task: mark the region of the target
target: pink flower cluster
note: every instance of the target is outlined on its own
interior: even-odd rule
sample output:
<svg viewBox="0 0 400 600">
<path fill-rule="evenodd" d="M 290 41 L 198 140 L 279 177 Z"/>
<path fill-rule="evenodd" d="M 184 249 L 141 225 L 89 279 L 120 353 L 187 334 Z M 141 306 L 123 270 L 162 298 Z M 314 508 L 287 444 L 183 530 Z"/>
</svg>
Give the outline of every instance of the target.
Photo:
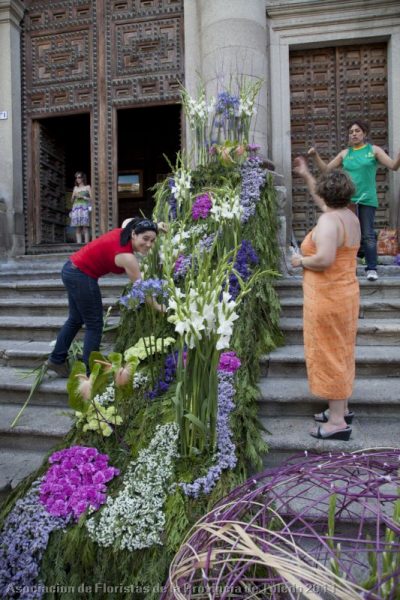
<svg viewBox="0 0 400 600">
<path fill-rule="evenodd" d="M 71 516 L 76 520 L 90 507 L 97 510 L 106 500 L 106 483 L 119 474 L 119 470 L 108 465 L 109 456 L 105 454 L 100 454 L 96 448 L 80 446 L 74 446 L 56 452 L 48 459 L 52 465 L 47 472 L 41 484 L 39 499 L 51 515 L 65 517 Z"/>
<path fill-rule="evenodd" d="M 192 206 L 192 216 L 193 220 L 197 220 L 201 218 L 207 218 L 212 207 L 212 202 L 210 197 L 208 193 L 198 196 Z"/>
<path fill-rule="evenodd" d="M 241 362 L 234 351 L 228 351 L 230 352 L 225 352 L 221 354 L 217 370 L 228 373 L 234 373 L 241 367 Z"/>
</svg>

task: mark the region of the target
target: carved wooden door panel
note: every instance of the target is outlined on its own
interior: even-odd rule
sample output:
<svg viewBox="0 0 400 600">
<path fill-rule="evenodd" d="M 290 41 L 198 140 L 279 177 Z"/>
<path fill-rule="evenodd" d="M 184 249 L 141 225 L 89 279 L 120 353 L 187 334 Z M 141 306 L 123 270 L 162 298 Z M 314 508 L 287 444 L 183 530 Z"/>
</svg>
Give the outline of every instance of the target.
<svg viewBox="0 0 400 600">
<path fill-rule="evenodd" d="M 23 0 L 26 10 L 22 25 L 22 111 L 24 147 L 24 198 L 27 227 L 27 247 L 29 252 L 54 252 L 51 240 L 59 242 L 61 234 L 58 219 L 57 181 L 56 169 L 39 176 L 36 170 L 41 163 L 36 150 L 40 148 L 44 159 L 46 143 L 39 145 L 39 138 L 45 135 L 39 126 L 50 117 L 66 117 L 84 113 L 90 115 L 90 177 L 95 201 L 92 220 L 94 236 L 116 226 L 117 214 L 117 113 L 118 109 L 178 103 L 180 98 L 179 82 L 183 81 L 183 0 Z M 51 180 L 50 185 L 55 187 L 54 193 L 42 200 L 46 186 L 43 182 L 48 176 Z M 46 205 L 46 219 L 42 224 L 40 209 Z M 58 139 L 62 142 L 62 130 L 58 128 Z M 48 137 L 48 148 L 56 141 L 54 135 L 52 143 Z M 57 133 L 57 124 L 53 124 L 52 132 Z M 60 246 L 59 251 L 68 249 Z"/>
<path fill-rule="evenodd" d="M 323 159 L 328 160 L 334 157 L 342 148 L 347 147 L 348 138 L 347 125 L 352 118 L 358 118 L 370 124 L 370 141 L 387 149 L 387 48 L 385 43 L 334 47 L 295 51 L 290 54 L 291 124 L 292 144 L 292 160 L 296 155 L 305 154 L 310 146 L 316 146 Z M 298 241 L 302 240 L 307 232 L 314 226 L 317 218 L 317 211 L 304 185 L 298 178 L 294 178 L 292 191 L 293 221 L 294 234 Z M 379 207 L 377 211 L 376 224 L 377 228 L 387 226 L 389 218 L 389 182 L 387 169 L 379 169 L 377 176 Z M 313 161 L 309 160 L 310 168 Z"/>
<path fill-rule="evenodd" d="M 38 176 L 35 191 L 37 211 L 37 220 L 34 234 L 36 239 L 36 244 L 46 244 L 63 243 L 65 239 L 65 227 L 67 223 L 66 206 L 65 173 L 65 154 L 63 146 L 46 125 L 42 122 L 35 122 L 34 127 L 34 142 L 37 146 L 35 154 L 36 160 L 35 171 Z"/>
</svg>

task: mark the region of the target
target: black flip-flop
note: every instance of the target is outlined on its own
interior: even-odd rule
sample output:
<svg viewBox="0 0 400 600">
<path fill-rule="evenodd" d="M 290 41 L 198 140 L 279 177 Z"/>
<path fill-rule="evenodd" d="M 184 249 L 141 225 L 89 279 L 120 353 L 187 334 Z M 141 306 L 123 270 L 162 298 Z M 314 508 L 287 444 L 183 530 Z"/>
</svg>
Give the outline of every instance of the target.
<svg viewBox="0 0 400 600">
<path fill-rule="evenodd" d="M 311 436 L 318 439 L 322 439 L 337 440 L 348 441 L 352 432 L 352 428 L 348 426 L 345 429 L 341 429 L 333 432 L 325 432 L 320 425 L 316 431 L 310 432 Z"/>
<path fill-rule="evenodd" d="M 314 420 L 317 422 L 324 423 L 328 422 L 327 410 L 330 410 L 328 409 L 317 415 L 314 415 Z M 354 411 L 349 411 L 344 417 L 345 422 L 349 425 L 351 424 L 355 415 Z M 321 417 L 322 418 L 317 418 L 317 417 Z"/>
</svg>

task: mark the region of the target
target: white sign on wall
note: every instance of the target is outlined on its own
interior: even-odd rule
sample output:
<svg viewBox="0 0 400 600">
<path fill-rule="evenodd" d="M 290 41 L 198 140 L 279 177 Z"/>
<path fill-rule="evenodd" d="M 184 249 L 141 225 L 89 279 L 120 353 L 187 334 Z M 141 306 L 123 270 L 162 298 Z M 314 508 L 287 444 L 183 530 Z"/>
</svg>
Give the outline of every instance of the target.
<svg viewBox="0 0 400 600">
<path fill-rule="evenodd" d="M 0 111 L 0 120 L 4 120 L 8 119 L 8 111 Z"/>
</svg>

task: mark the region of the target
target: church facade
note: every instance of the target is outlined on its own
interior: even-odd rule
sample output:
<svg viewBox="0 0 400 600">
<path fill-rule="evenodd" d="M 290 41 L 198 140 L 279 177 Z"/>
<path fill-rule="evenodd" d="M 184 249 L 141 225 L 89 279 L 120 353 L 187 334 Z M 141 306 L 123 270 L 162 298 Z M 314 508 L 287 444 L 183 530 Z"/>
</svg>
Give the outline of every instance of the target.
<svg viewBox="0 0 400 600">
<path fill-rule="evenodd" d="M 2 158 L 0 165 L 0 250 L 2 257 L 66 251 L 69 247 L 67 222 L 75 170 L 86 172 L 93 191 L 92 229 L 94 236 L 118 225 L 126 216 L 152 211 L 152 186 L 168 174 L 168 159 L 173 161 L 178 150 L 190 147 L 190 131 L 186 131 L 180 101 L 181 84 L 194 96 L 201 79 L 210 97 L 235 80 L 262 78 L 253 142 L 260 144 L 263 155 L 273 163 L 280 191 L 288 238 L 292 231 L 299 241 L 316 219 L 315 209 L 300 182 L 292 178 L 292 158 L 315 144 L 324 158 L 332 157 L 346 144 L 348 120 L 357 117 L 369 122 L 372 141 L 394 155 L 400 150 L 400 7 L 397 0 L 249 0 L 0 0 L 0 142 Z M 378 170 L 378 227 L 399 226 L 400 194 L 399 175 Z"/>
</svg>

